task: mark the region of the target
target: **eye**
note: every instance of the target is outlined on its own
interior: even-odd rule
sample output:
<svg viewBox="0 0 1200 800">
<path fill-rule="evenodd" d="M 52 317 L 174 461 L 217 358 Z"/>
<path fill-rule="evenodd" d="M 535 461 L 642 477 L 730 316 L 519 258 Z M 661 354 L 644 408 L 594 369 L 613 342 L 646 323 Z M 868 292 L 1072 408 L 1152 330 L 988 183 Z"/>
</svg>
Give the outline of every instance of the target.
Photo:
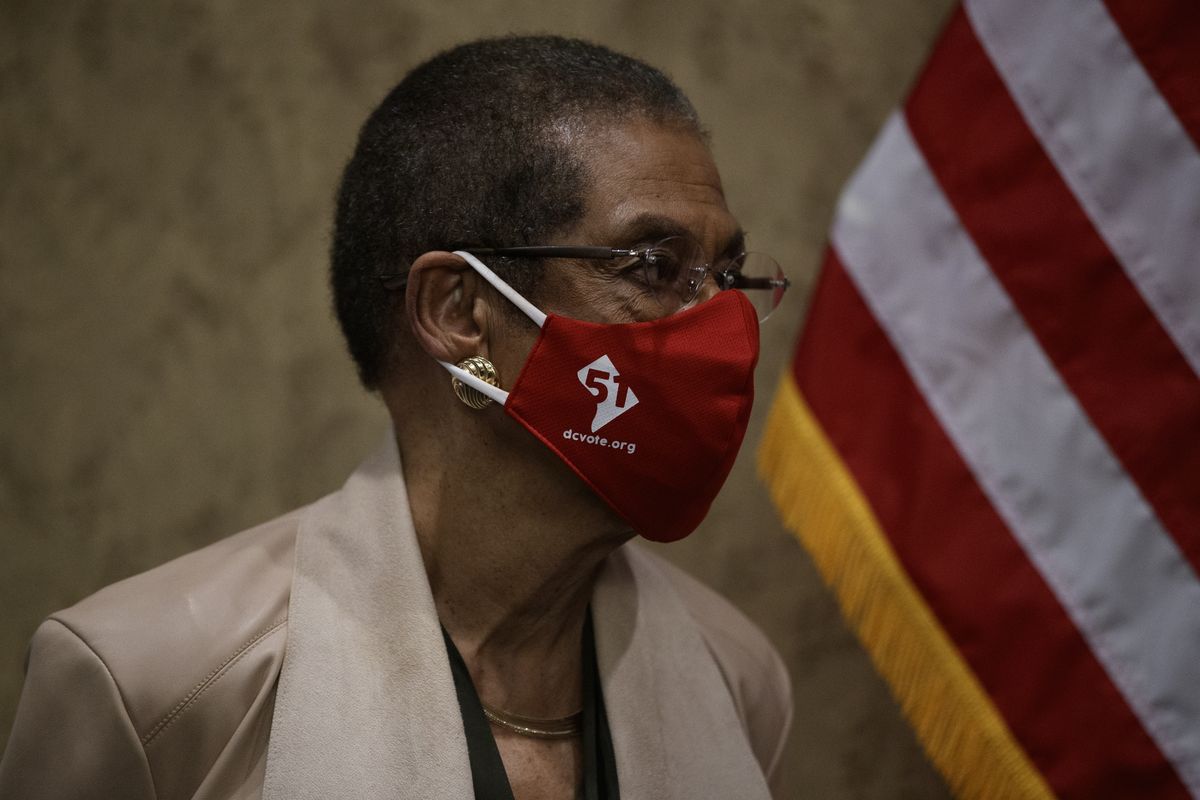
<svg viewBox="0 0 1200 800">
<path fill-rule="evenodd" d="M 645 258 L 640 254 L 621 263 L 612 274 L 616 277 L 646 289 L 653 289 L 653 284 L 648 274 Z"/>
<path fill-rule="evenodd" d="M 680 262 L 678 254 L 672 250 L 661 246 L 644 249 L 640 259 L 646 280 L 653 284 L 672 284 L 678 277 L 680 270 Z"/>
</svg>

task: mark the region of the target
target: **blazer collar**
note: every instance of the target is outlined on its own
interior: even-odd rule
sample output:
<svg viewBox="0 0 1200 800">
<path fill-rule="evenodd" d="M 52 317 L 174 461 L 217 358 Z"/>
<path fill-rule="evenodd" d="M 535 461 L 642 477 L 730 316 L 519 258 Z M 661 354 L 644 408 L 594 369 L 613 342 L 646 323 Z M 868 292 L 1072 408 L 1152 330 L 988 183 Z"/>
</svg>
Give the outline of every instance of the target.
<svg viewBox="0 0 1200 800">
<path fill-rule="evenodd" d="M 390 432 L 384 443 L 351 476 L 342 489 L 312 505 L 300 524 L 289 612 L 287 645 L 275 702 L 263 795 L 266 800 L 300 800 L 335 797 L 471 798 L 472 786 L 465 735 L 434 603 L 415 536 L 395 442 Z M 747 741 L 727 686 L 691 615 L 651 556 L 628 544 L 608 558 L 596 588 L 592 605 L 599 669 L 617 763 L 622 798 L 769 798 L 765 781 Z"/>
</svg>

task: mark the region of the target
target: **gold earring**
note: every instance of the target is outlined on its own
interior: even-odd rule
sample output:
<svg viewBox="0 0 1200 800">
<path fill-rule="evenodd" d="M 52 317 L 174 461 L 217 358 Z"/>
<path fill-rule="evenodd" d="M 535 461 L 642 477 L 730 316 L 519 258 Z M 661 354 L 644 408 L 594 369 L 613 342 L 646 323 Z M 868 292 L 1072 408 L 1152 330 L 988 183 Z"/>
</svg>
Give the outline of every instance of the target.
<svg viewBox="0 0 1200 800">
<path fill-rule="evenodd" d="M 460 361 L 457 366 L 477 378 L 491 385 L 499 387 L 498 375 L 494 366 L 489 360 L 480 356 L 473 356 Z M 452 386 L 457 396 L 462 402 L 474 409 L 481 409 L 492 403 L 492 399 L 475 389 L 463 383 L 456 377 L 452 377 Z"/>
</svg>

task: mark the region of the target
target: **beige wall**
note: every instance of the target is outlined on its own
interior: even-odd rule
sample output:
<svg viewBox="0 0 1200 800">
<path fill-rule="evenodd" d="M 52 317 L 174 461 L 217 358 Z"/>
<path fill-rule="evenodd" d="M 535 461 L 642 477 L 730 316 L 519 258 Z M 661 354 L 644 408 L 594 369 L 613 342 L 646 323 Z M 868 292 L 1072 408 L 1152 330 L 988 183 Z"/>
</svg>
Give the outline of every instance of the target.
<svg viewBox="0 0 1200 800">
<path fill-rule="evenodd" d="M 758 247 L 788 265 L 799 286 L 765 330 L 758 403 L 748 444 L 711 518 L 692 539 L 662 550 L 724 592 L 769 632 L 791 666 L 796 692 L 796 722 L 787 769 L 794 792 L 821 798 L 942 797 L 944 791 L 800 547 L 780 526 L 753 472 L 753 453 L 775 382 L 789 357 L 838 189 L 910 82 L 947 11 L 948 0 L 879 3 L 802 0 L 624 0 L 620 2 L 406 2 L 269 3 L 232 0 L 202 2 L 0 0 L 0 738 L 5 741 L 19 689 L 25 643 L 41 617 L 106 585 L 335 488 L 382 428 L 384 414 L 358 390 L 328 310 L 324 269 L 333 188 L 362 118 L 409 66 L 458 40 L 516 30 L 584 34 L 665 67 L 691 95 L 712 130 L 730 201 Z"/>
</svg>

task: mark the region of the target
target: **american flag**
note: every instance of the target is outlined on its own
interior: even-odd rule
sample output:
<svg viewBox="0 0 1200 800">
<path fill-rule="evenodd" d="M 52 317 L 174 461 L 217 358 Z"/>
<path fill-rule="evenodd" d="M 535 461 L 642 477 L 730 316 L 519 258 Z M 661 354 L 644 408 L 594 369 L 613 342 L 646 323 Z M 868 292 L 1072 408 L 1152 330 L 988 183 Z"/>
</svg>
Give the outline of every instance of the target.
<svg viewBox="0 0 1200 800">
<path fill-rule="evenodd" d="M 781 513 L 811 553 L 948 785 L 962 797 L 1200 798 L 1200 5 L 1192 0 L 973 0 L 955 10 L 904 106 L 894 113 L 839 200 L 829 248 L 791 368 L 780 385 L 760 455 L 760 466 Z"/>
</svg>

